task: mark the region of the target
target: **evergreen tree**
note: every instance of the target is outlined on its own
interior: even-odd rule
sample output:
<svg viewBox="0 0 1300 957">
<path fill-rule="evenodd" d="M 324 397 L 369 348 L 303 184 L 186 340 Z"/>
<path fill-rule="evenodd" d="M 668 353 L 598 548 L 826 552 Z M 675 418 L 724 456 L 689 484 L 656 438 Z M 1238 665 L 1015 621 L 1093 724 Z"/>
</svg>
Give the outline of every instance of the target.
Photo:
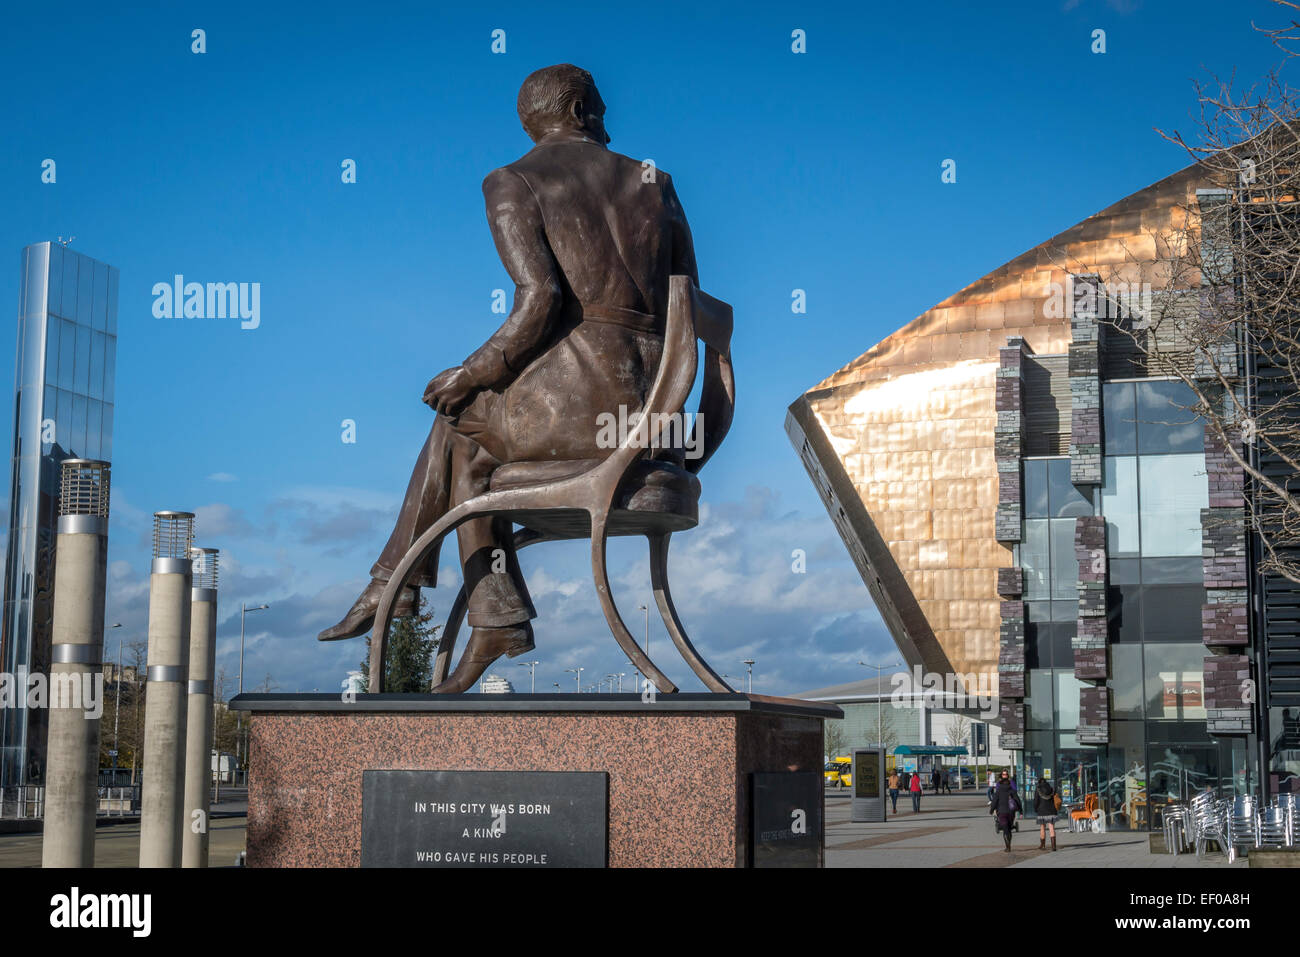
<svg viewBox="0 0 1300 957">
<path fill-rule="evenodd" d="M 432 624 L 434 612 L 422 596 L 416 616 L 395 619 L 388 637 L 385 666 L 384 691 L 398 693 L 416 693 L 430 691 L 433 672 L 433 660 L 437 645 L 439 626 Z M 366 639 L 366 654 L 360 665 L 364 689 L 369 689 L 369 662 L 372 638 L 368 635 Z"/>
</svg>

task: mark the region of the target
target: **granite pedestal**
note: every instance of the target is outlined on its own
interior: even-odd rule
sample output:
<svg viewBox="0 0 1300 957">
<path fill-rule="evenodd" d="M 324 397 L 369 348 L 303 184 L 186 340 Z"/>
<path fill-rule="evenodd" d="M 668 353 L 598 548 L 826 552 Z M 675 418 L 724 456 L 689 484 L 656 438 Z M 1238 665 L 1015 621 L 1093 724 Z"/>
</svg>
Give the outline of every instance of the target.
<svg viewBox="0 0 1300 957">
<path fill-rule="evenodd" d="M 521 779 L 529 772 L 597 772 L 607 776 L 606 864 L 615 867 L 741 867 L 784 860 L 770 851 L 787 827 L 815 829 L 814 865 L 821 862 L 824 810 L 821 800 L 824 719 L 843 716 L 836 706 L 746 694 L 675 694 L 644 703 L 639 695 L 546 694 L 542 695 L 360 695 L 351 703 L 335 695 L 243 694 L 230 705 L 251 714 L 247 865 L 257 867 L 359 867 L 362 863 L 363 777 L 367 771 L 512 772 Z M 765 796 L 778 793 L 784 780 L 816 795 L 782 827 L 766 807 L 761 834 L 754 833 L 755 775 Z M 816 792 L 806 786 L 815 774 Z"/>
</svg>

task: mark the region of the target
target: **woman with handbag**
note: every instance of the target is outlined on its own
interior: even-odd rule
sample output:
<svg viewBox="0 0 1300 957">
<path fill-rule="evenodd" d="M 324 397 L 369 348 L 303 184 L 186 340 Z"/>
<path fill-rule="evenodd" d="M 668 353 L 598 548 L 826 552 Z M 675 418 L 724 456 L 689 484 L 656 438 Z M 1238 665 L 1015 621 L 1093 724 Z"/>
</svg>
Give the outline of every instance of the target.
<svg viewBox="0 0 1300 957">
<path fill-rule="evenodd" d="M 1008 772 L 1003 770 L 990 803 L 990 814 L 995 815 L 997 830 L 1002 832 L 1004 841 L 1004 850 L 1010 853 L 1012 836 L 1016 815 L 1021 809 L 1020 802 L 1012 785 Z"/>
<path fill-rule="evenodd" d="M 1061 799 L 1048 779 L 1040 778 L 1035 789 L 1034 806 L 1040 830 L 1040 850 L 1045 848 L 1046 834 L 1050 830 L 1051 848 L 1054 853 L 1057 849 L 1055 825 L 1061 802 Z"/>
</svg>

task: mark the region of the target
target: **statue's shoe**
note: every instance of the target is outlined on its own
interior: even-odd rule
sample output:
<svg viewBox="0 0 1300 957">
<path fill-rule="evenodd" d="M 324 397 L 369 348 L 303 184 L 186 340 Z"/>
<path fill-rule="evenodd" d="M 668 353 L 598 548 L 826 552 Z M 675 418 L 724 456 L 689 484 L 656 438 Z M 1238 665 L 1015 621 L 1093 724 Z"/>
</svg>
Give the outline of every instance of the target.
<svg viewBox="0 0 1300 957">
<path fill-rule="evenodd" d="M 533 651 L 535 647 L 531 625 L 528 621 L 519 625 L 493 628 L 479 627 L 474 628 L 466 648 L 456 668 L 448 678 L 432 689 L 432 693 L 462 693 L 470 689 L 488 667 L 503 655 L 513 657 Z"/>
<path fill-rule="evenodd" d="M 388 582 L 373 578 L 343 619 L 337 624 L 321 632 L 318 636 L 319 641 L 341 640 L 362 636 L 373 627 L 377 607 Z M 418 607 L 418 589 L 407 585 L 402 590 L 394 610 L 394 618 L 414 616 Z"/>
</svg>

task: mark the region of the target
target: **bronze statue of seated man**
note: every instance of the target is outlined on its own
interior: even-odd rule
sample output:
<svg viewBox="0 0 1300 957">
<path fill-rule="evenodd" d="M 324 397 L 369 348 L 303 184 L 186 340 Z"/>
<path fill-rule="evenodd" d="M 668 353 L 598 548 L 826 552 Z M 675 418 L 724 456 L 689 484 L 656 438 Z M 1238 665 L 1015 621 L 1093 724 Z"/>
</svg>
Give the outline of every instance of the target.
<svg viewBox="0 0 1300 957">
<path fill-rule="evenodd" d="M 522 84 L 517 103 L 520 121 L 535 146 L 517 161 L 492 172 L 483 183 L 489 225 L 502 262 L 516 285 L 512 311 L 500 328 L 466 360 L 431 379 L 422 399 L 438 413 L 417 461 L 394 530 L 371 572 L 372 580 L 341 622 L 318 635 L 322 641 L 357 637 L 372 629 L 379 600 L 391 573 L 418 537 L 449 509 L 488 490 L 493 471 L 507 463 L 604 459 L 612 451 L 597 422 L 643 407 L 661 356 L 671 274 L 687 275 L 698 284 L 692 239 L 669 175 L 607 148 L 604 104 L 589 73 L 568 63 L 534 71 Z M 472 634 L 458 666 L 433 692 L 467 691 L 494 660 L 534 650 L 531 621 L 536 615 L 513 548 L 511 523 L 507 519 L 480 517 L 457 528 Z M 413 579 L 395 610 L 397 618 L 415 613 L 419 586 L 434 583 L 431 568 Z"/>
</svg>

